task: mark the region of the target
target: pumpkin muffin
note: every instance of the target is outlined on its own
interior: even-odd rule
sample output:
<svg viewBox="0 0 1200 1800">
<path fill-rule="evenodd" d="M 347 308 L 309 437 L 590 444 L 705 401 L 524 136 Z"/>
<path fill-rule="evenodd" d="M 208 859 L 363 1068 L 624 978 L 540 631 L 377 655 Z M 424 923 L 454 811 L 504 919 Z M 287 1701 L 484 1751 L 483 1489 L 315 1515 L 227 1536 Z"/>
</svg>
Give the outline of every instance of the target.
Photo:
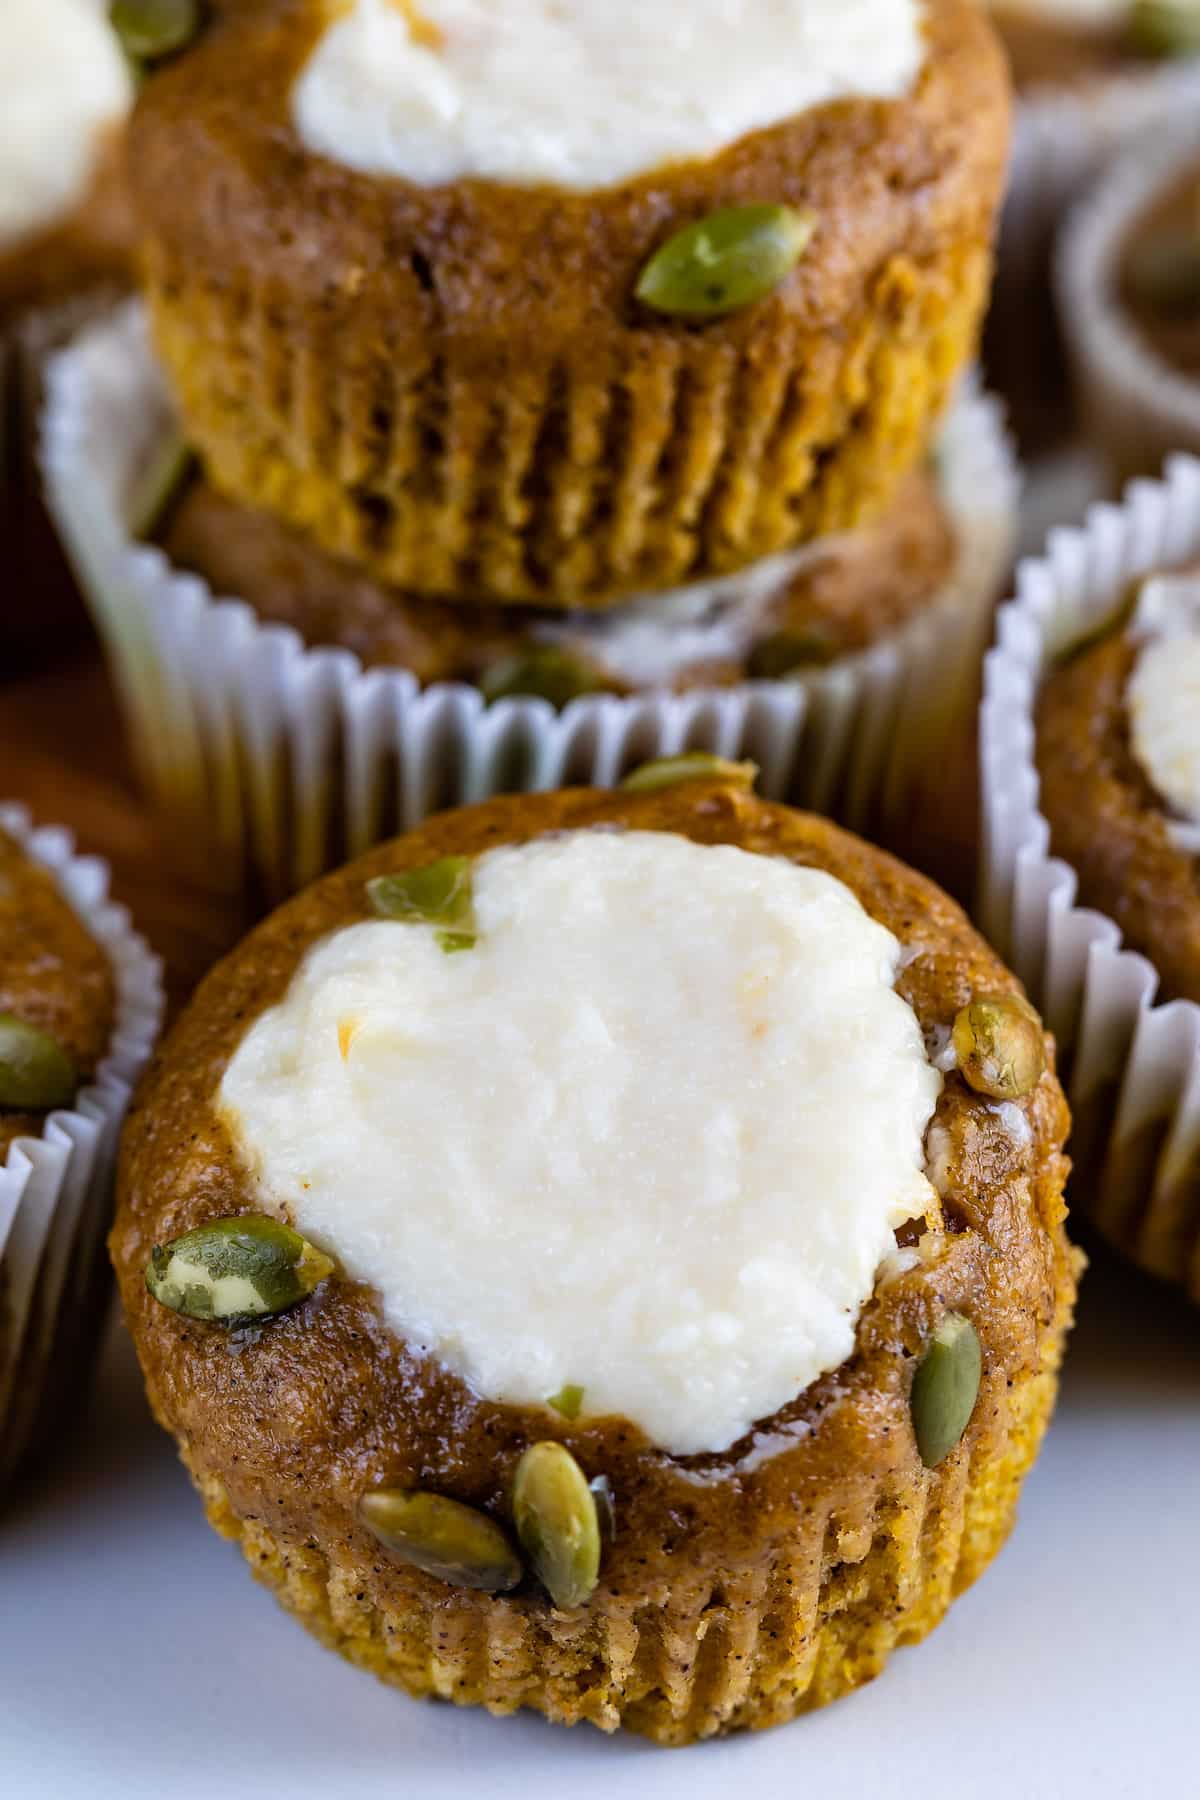
<svg viewBox="0 0 1200 1800">
<path fill-rule="evenodd" d="M 91 1357 L 111 1286 L 102 1254 L 111 1214 L 111 1174 L 119 1119 L 157 1028 L 161 1002 L 156 966 L 130 930 L 124 914 L 106 904 L 106 874 L 94 861 L 74 861 L 62 833 L 33 833 L 21 812 L 0 806 L 0 1489 L 24 1465 L 52 1421 L 58 1433 L 88 1390 Z"/>
<path fill-rule="evenodd" d="M 795 0 L 681 8 L 664 0 L 623 13 L 591 0 L 489 7 L 481 1 L 213 0 L 196 42 L 146 85 L 133 121 L 134 174 L 156 338 L 192 441 L 224 494 L 281 517 L 378 580 L 417 594 L 584 608 L 722 573 L 870 517 L 925 449 L 958 370 L 970 357 L 986 292 L 1007 141 L 1008 93 L 1002 57 L 989 26 L 969 0 Z"/>
<path fill-rule="evenodd" d="M 424 686 L 450 680 L 478 685 L 489 699 L 536 694 L 560 707 L 581 694 L 733 685 L 749 678 L 776 678 L 826 665 L 884 639 L 941 597 L 957 566 L 956 529 L 929 469 L 904 476 L 892 507 L 869 526 L 822 540 L 794 557 L 769 559 L 753 571 L 594 614 L 467 604 L 451 606 L 381 585 L 351 565 L 318 549 L 294 527 L 228 500 L 200 476 L 192 480 L 173 501 L 154 534 L 175 567 L 202 575 L 213 592 L 247 600 L 261 621 L 292 626 L 309 646 L 336 646 L 353 651 L 364 665 L 408 668 Z"/>
<path fill-rule="evenodd" d="M 1051 1410 L 1077 1269 L 1063 1229 L 1066 1111 L 1048 1041 L 1017 985 L 951 902 L 922 877 L 820 819 L 756 800 L 745 768 L 702 758 L 646 766 L 618 794 L 581 790 L 509 799 L 441 817 L 323 880 L 270 918 L 204 982 L 145 1083 L 125 1137 L 113 1255 L 152 1404 L 179 1447 L 217 1530 L 239 1541 L 254 1571 L 321 1641 L 409 1693 L 639 1731 L 666 1745 L 783 1721 L 873 1678 L 896 1645 L 921 1639 L 1000 1547 Z"/>
<path fill-rule="evenodd" d="M 1200 23 L 1191 0 L 991 0 L 991 11 L 1008 52 L 1019 92 L 1051 88 L 1084 90 L 1120 78 L 1149 72 L 1154 66 L 1186 59 L 1200 51 Z"/>
<path fill-rule="evenodd" d="M 1140 585 L 1131 616 L 1066 659 L 1047 679 L 1038 701 L 1037 752 L 1042 808 L 1051 825 L 1052 848 L 1078 871 L 1080 900 L 1114 918 L 1128 944 L 1149 958 L 1160 974 L 1163 996 L 1200 1002 L 1200 889 L 1197 884 L 1200 849 L 1200 564 L 1179 572 L 1151 577 Z"/>
<path fill-rule="evenodd" d="M 1112 626 L 1083 645 L 1048 675 L 1038 699 L 1036 747 L 1041 809 L 1050 826 L 1050 850 L 1072 867 L 1078 903 L 1114 921 L 1127 948 L 1138 952 L 1154 966 L 1148 995 L 1185 1003 L 1178 1022 L 1186 1027 L 1188 1010 L 1200 1029 L 1200 777 L 1200 563 L 1148 578 Z M 1088 1050 L 1089 1091 L 1080 1106 L 1079 1135 L 1086 1209 L 1113 1242 L 1142 1267 L 1200 1297 L 1200 1159 L 1187 1151 L 1186 1100 L 1177 1131 L 1165 1096 L 1189 1086 L 1164 1049 L 1157 1058 L 1158 1082 L 1140 1072 L 1141 1101 L 1131 1116 L 1122 1100 L 1114 1049 L 1126 1035 L 1113 1019 L 1107 1051 Z M 1126 1121 L 1118 1140 L 1109 1142 L 1113 1117 Z M 1141 1127 L 1130 1129 L 1128 1117 L 1144 1117 Z"/>
<path fill-rule="evenodd" d="M 132 271 L 133 225 L 122 165 L 123 128 L 135 92 L 130 70 L 106 21 L 106 0 L 6 0 L 0 11 L 0 528 L 5 542 L 7 584 L 0 606 L 0 652 L 9 668 L 81 634 L 85 616 L 43 510 L 33 450 L 43 356 L 92 310 L 129 283 Z"/>
</svg>

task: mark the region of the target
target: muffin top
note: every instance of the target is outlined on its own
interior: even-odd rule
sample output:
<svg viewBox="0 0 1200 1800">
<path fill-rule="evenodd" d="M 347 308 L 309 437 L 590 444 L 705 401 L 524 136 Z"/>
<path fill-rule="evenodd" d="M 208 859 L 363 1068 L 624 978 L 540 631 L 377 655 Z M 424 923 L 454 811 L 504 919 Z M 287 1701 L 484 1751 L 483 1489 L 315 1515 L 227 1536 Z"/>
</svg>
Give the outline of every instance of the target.
<svg viewBox="0 0 1200 1800">
<path fill-rule="evenodd" d="M 0 831 L 0 1165 L 16 1138 L 40 1135 L 48 1110 L 72 1104 L 76 1089 L 90 1079 L 107 1052 L 115 1022 L 115 986 L 110 962 L 61 892 L 49 870 L 27 856 L 12 838 Z"/>
<path fill-rule="evenodd" d="M 443 816 L 319 883 L 273 916 L 206 980 L 143 1085 L 125 1136 L 113 1252 L 154 1404 L 239 1509 L 267 1507 L 284 1532 L 349 1531 L 362 1493 L 387 1481 L 503 1510 L 515 1462 L 529 1442 L 556 1436 L 618 1487 L 623 1545 L 643 1582 L 670 1571 L 664 1520 L 714 1554 L 793 1518 L 798 1494 L 920 1466 L 908 1407 L 912 1366 L 947 1309 L 969 1314 L 988 1367 L 1037 1370 L 1064 1260 L 1061 1147 L 1066 1108 L 1017 985 L 954 906 L 928 882 L 826 822 L 753 799 L 729 773 L 643 791 L 522 796 Z M 262 1213 L 306 1228 L 337 1271 L 298 1304 L 243 1330 L 194 1321 L 152 1298 L 144 1278 L 152 1250 L 212 1221 Z M 1033 1036 L 1037 1067 L 1012 1098 L 978 1090 L 950 1035 L 962 1008 L 990 994 Z"/>
<path fill-rule="evenodd" d="M 1042 808 L 1051 825 L 1052 847 L 1078 870 L 1081 902 L 1104 911 L 1117 922 L 1131 947 L 1148 956 L 1158 968 L 1165 996 L 1200 1000 L 1200 587 L 1200 567 L 1153 576 L 1140 586 L 1128 622 L 1080 648 L 1049 676 L 1039 698 L 1037 748 Z"/>
<path fill-rule="evenodd" d="M 921 0 L 688 0 L 644 0 L 632 9 L 597 0 L 507 0 L 351 0 L 348 4 L 326 4 L 327 19 L 292 92 L 292 114 L 299 137 L 310 149 L 363 173 L 397 176 L 423 186 L 477 178 L 513 184 L 596 190 L 680 161 L 710 156 L 750 132 L 774 125 L 815 105 L 852 96 L 894 98 L 910 89 L 924 58 Z"/>
<path fill-rule="evenodd" d="M 108 140 L 132 106 L 134 89 L 131 71 L 107 22 L 107 0 L 5 0 L 0 10 L 0 254 L 57 225 L 85 200 Z"/>
</svg>

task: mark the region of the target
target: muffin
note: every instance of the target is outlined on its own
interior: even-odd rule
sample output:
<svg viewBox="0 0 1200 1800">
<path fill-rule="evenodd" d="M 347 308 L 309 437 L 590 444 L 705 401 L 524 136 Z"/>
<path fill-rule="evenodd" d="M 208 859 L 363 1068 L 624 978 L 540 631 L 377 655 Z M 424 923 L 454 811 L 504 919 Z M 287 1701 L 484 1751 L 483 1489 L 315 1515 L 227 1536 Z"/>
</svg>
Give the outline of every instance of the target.
<svg viewBox="0 0 1200 1800">
<path fill-rule="evenodd" d="M 981 733 L 984 813 L 984 926 L 1022 973 L 1058 1040 L 1074 1119 L 1072 1142 L 1077 1209 L 1142 1268 L 1200 1298 L 1200 942 L 1197 669 L 1200 652 L 1200 461 L 1177 457 L 1163 483 L 1135 482 L 1119 507 L 1097 508 L 1083 530 L 1056 533 L 1048 557 L 1022 566 L 1017 599 L 1001 610 L 998 643 L 987 662 Z"/>
<path fill-rule="evenodd" d="M 1002 225 L 997 281 L 985 334 L 985 362 L 989 380 L 1008 401 L 1017 437 L 1028 455 L 1068 443 L 1080 425 L 1068 383 L 1069 360 L 1079 328 L 1074 306 L 1055 309 L 1052 272 L 1055 242 L 1065 215 L 1115 154 L 1143 131 L 1157 132 L 1167 110 L 1194 111 L 1200 87 L 1200 38 L 1188 0 L 999 0 L 990 8 L 1012 61 L 1019 94 L 1012 166 Z"/>
<path fill-rule="evenodd" d="M 97 862 L 72 859 L 69 840 L 60 832 L 33 833 L 23 813 L 0 806 L 0 1484 L 7 1484 L 51 1423 L 60 1429 L 86 1391 L 91 1351 L 105 1313 L 108 1284 L 102 1248 L 110 1215 L 112 1166 L 118 1125 L 134 1079 L 148 1055 L 162 1006 L 155 963 L 129 928 L 126 915 L 106 902 L 107 873 Z"/>
<path fill-rule="evenodd" d="M 0 607 L 0 651 L 9 667 L 81 633 L 85 620 L 41 505 L 31 450 L 43 355 L 106 296 L 129 284 L 133 226 L 121 166 L 122 128 L 133 98 L 133 77 L 107 24 L 105 0 L 7 0 L 0 12 L 0 519 L 10 580 Z"/>
<path fill-rule="evenodd" d="M 1072 347 L 1081 406 L 1089 431 L 1117 478 L 1157 471 L 1166 455 L 1176 449 L 1200 449 L 1200 141 L 1194 106 L 1180 104 L 1168 110 L 1155 135 L 1130 147 L 1073 213 L 1062 244 L 1058 272 L 1060 307 L 1073 321 Z"/>
<path fill-rule="evenodd" d="M 968 382 L 943 423 L 934 455 L 877 524 L 772 558 L 730 577 L 642 597 L 606 614 L 442 603 L 384 585 L 275 519 L 228 502 L 181 454 L 178 425 L 137 309 L 92 328 L 54 362 L 42 441 L 48 499 L 104 639 L 139 765 L 170 826 L 168 836 L 280 897 L 432 811 L 516 789 L 611 783 L 646 757 L 699 748 L 761 764 L 764 790 L 903 843 L 917 813 L 942 817 L 920 801 L 921 778 L 961 761 L 993 606 L 1008 577 L 1015 536 L 1018 476 L 997 406 Z"/>
<path fill-rule="evenodd" d="M 155 336 L 192 442 L 221 493 L 297 526 L 380 582 L 453 601 L 591 607 L 721 574 L 868 518 L 922 454 L 977 335 L 1007 146 L 1008 92 L 1002 58 L 987 23 L 967 0 L 850 0 L 832 12 L 810 0 L 679 7 L 660 0 L 621 17 L 589 0 L 487 7 L 479 0 L 433 0 L 397 7 L 380 0 L 214 0 L 198 40 L 145 86 L 132 125 L 134 178 Z"/>
<path fill-rule="evenodd" d="M 1063 1228 L 1065 1106 L 1042 1029 L 1019 988 L 954 905 L 925 879 L 825 821 L 753 798 L 746 767 L 697 758 L 648 765 L 617 794 L 578 791 L 505 799 L 443 817 L 328 877 L 267 920 L 200 988 L 143 1086 L 124 1141 L 113 1258 L 154 1411 L 175 1437 L 216 1529 L 240 1542 L 253 1570 L 321 1641 L 412 1694 L 637 1730 L 666 1745 L 786 1720 L 875 1676 L 895 1645 L 922 1638 L 1002 1544 L 1051 1408 L 1077 1271 Z"/>
</svg>

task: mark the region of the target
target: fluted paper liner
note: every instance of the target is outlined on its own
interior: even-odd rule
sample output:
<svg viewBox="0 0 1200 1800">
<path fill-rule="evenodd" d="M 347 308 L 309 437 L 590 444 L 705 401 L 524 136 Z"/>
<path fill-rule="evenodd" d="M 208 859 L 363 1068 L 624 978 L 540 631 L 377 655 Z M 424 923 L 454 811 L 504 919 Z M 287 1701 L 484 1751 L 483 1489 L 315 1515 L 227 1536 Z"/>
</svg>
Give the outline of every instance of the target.
<svg viewBox="0 0 1200 1800">
<path fill-rule="evenodd" d="M 633 1729 L 668 1745 L 778 1724 L 838 1698 L 879 1674 L 896 1647 L 921 1641 L 1000 1549 L 1012 1527 L 1021 1482 L 1035 1458 L 1053 1408 L 1068 1303 L 1055 1330 L 1046 1334 L 1042 1365 L 1005 1384 L 973 1440 L 972 1454 L 952 1456 L 935 1471 L 865 1480 L 848 1471 L 844 1492 L 798 1511 L 787 1541 L 755 1563 L 705 1575 L 692 1571 L 637 1597 L 601 1586 L 587 1607 L 562 1613 L 535 1599 L 467 1594 L 415 1576 L 400 1605 L 375 1605 L 362 1570 L 306 1541 L 289 1540 L 270 1519 L 237 1516 L 219 1479 L 197 1477 L 213 1527 L 239 1542 L 255 1576 L 326 1646 L 417 1697 L 433 1696 L 503 1714 L 530 1707 L 559 1723 Z"/>
<path fill-rule="evenodd" d="M 207 844 L 235 870 L 280 896 L 437 810 L 501 792 L 612 784 L 643 760 L 695 748 L 759 763 L 762 792 L 826 811 L 855 829 L 897 832 L 913 806 L 915 781 L 971 708 L 990 611 L 1006 577 L 1014 540 L 1017 479 L 997 407 L 969 387 L 944 427 L 940 456 L 945 494 L 961 543 L 955 573 L 935 602 L 904 630 L 866 651 L 793 682 L 748 682 L 724 690 L 581 697 L 557 714 L 542 700 L 516 697 L 488 707 L 472 686 L 442 683 L 422 690 L 406 670 L 364 668 L 348 651 L 307 648 L 290 628 L 262 625 L 246 603 L 214 597 L 206 582 L 172 568 L 159 549 L 132 542 L 123 516 L 139 474 L 172 424 L 165 386 L 149 353 L 143 316 L 135 306 L 92 329 L 52 364 L 42 446 L 48 497 L 101 629 L 145 780 L 182 835 Z"/>
<path fill-rule="evenodd" d="M 1072 306 L 1054 308 L 1052 268 L 1056 238 L 1068 210 L 1123 144 L 1160 123 L 1164 113 L 1200 101 L 1200 59 L 1190 63 L 1144 68 L 1076 90 L 1033 88 L 1021 97 L 1017 107 L 1009 182 L 1001 223 L 997 273 L 986 337 L 988 374 L 1012 406 L 1021 444 L 1062 440 L 1072 436 L 1073 409 L 1063 351 L 1070 352 L 1080 326 Z"/>
<path fill-rule="evenodd" d="M 1132 483 L 1120 504 L 1093 507 L 1084 527 L 1052 533 L 1045 556 L 1021 564 L 1015 597 L 999 612 L 997 645 L 986 658 L 981 740 L 984 823 L 981 882 L 984 931 L 1024 981 L 1060 1045 L 1060 1069 L 1073 1111 L 1073 1206 L 1145 1269 L 1181 1284 L 1200 1302 L 1200 1005 L 1186 1001 L 1155 1004 L 1158 976 L 1148 960 L 1126 949 L 1114 921 L 1077 903 L 1077 878 L 1071 867 L 1051 854 L 1049 824 L 1040 810 L 1033 709 L 1039 682 L 1059 653 L 1112 615 L 1132 580 L 1200 555 L 1200 459 L 1172 458 L 1164 481 Z"/>
<path fill-rule="evenodd" d="M 22 808 L 2 805 L 0 827 L 53 873 L 60 889 L 112 963 L 116 985 L 115 1022 L 108 1053 L 71 1107 L 49 1113 L 40 1136 L 16 1139 L 0 1167 L 0 1486 L 10 1477 L 41 1428 L 40 1405 L 62 1380 L 72 1347 L 87 1345 L 104 1309 L 99 1273 L 105 1270 L 105 1244 L 118 1133 L 134 1085 L 154 1046 L 164 1009 L 159 963 L 132 929 L 126 911 L 108 900 L 108 867 L 96 858 L 75 856 L 71 836 L 59 828 L 34 829 Z"/>
<path fill-rule="evenodd" d="M 1148 133 L 1129 146 L 1074 209 L 1059 245 L 1056 273 L 1060 310 L 1072 321 L 1070 344 L 1080 407 L 1091 441 L 1102 451 L 1119 480 L 1138 474 L 1157 474 L 1166 456 L 1174 450 L 1200 451 L 1200 381 L 1167 363 L 1142 336 L 1120 303 L 1116 280 L 1121 254 L 1130 232 L 1144 212 L 1190 168 L 1200 167 L 1200 112 L 1194 104 L 1177 103 Z"/>
</svg>

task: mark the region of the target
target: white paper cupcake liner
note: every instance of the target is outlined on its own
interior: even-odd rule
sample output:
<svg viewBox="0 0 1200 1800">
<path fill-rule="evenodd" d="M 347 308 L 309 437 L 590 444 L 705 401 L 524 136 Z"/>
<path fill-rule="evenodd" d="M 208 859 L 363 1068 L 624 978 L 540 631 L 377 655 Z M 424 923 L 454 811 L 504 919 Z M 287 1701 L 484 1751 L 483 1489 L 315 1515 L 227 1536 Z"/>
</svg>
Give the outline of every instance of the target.
<svg viewBox="0 0 1200 1800">
<path fill-rule="evenodd" d="M 160 1027 L 164 1004 L 159 963 L 131 927 L 127 911 L 108 900 L 108 867 L 96 858 L 75 856 L 71 836 L 59 828 L 34 829 L 22 807 L 0 805 L 0 827 L 53 873 L 60 889 L 110 959 L 116 982 L 116 1010 L 112 1042 L 91 1083 L 80 1091 L 72 1107 L 48 1114 L 41 1136 L 16 1139 L 0 1167 L 0 1486 L 9 1478 L 38 1431 L 40 1401 L 64 1371 L 58 1365 L 63 1341 L 87 1336 L 85 1314 L 101 1304 L 98 1276 L 103 1267 L 118 1132 L 134 1085 L 150 1055 Z"/>
<path fill-rule="evenodd" d="M 1050 852 L 1050 826 L 1040 811 L 1033 710 L 1040 680 L 1061 652 L 1112 616 L 1134 579 L 1200 554 L 1200 460 L 1180 456 L 1171 461 L 1164 481 L 1133 483 L 1120 503 L 1095 506 L 1083 527 L 1052 533 L 1044 556 L 1021 563 L 1015 596 L 998 615 L 997 646 L 986 656 L 980 733 L 983 809 L 981 912 L 984 931 L 1021 977 L 1056 1037 L 1073 1113 L 1074 1206 L 1145 1268 L 1184 1285 L 1200 1301 L 1200 1005 L 1184 1001 L 1155 1005 L 1158 977 L 1148 960 L 1122 947 L 1121 933 L 1110 918 L 1076 904 L 1076 873 Z"/>
<path fill-rule="evenodd" d="M 987 373 L 1012 408 L 1022 443 L 1044 447 L 1071 436 L 1075 418 L 1066 360 L 1079 328 L 1072 308 L 1054 308 L 1052 265 L 1057 234 L 1070 207 L 1123 144 L 1159 124 L 1164 113 L 1200 101 L 1200 60 L 1117 77 L 1083 90 L 1032 89 L 1017 105 L 1008 190 L 1002 215 L 997 273 L 987 331 Z"/>
<path fill-rule="evenodd" d="M 1200 383 L 1167 364 L 1140 335 L 1119 303 L 1117 276 L 1121 251 L 1135 222 L 1189 165 L 1200 164 L 1200 106 L 1178 104 L 1157 122 L 1156 129 L 1127 147 L 1073 211 L 1060 241 L 1055 270 L 1061 312 L 1072 321 L 1070 344 L 1080 405 L 1091 441 L 1102 450 L 1117 477 L 1158 472 L 1166 456 L 1176 450 L 1200 451 Z"/>
<path fill-rule="evenodd" d="M 172 426 L 166 390 L 148 349 L 143 314 L 133 306 L 92 329 L 51 364 L 42 448 L 48 498 L 105 641 L 141 769 L 178 835 L 191 836 L 277 897 L 434 811 L 502 792 L 614 783 L 645 759 L 698 748 L 759 763 L 762 791 L 831 813 L 854 828 L 896 832 L 912 802 L 915 778 L 973 703 L 992 605 L 1008 575 L 1015 529 L 1017 478 L 997 407 L 970 388 L 946 424 L 940 456 L 945 492 L 961 543 L 956 571 L 935 604 L 891 639 L 799 681 L 746 683 L 726 690 L 582 697 L 557 714 L 542 700 L 513 698 L 488 707 L 474 687 L 443 683 L 422 690 L 405 670 L 364 669 L 344 650 L 308 649 L 291 629 L 261 624 L 248 604 L 216 598 L 202 580 L 173 569 L 158 549 L 132 542 L 125 518 L 140 475 Z"/>
</svg>

